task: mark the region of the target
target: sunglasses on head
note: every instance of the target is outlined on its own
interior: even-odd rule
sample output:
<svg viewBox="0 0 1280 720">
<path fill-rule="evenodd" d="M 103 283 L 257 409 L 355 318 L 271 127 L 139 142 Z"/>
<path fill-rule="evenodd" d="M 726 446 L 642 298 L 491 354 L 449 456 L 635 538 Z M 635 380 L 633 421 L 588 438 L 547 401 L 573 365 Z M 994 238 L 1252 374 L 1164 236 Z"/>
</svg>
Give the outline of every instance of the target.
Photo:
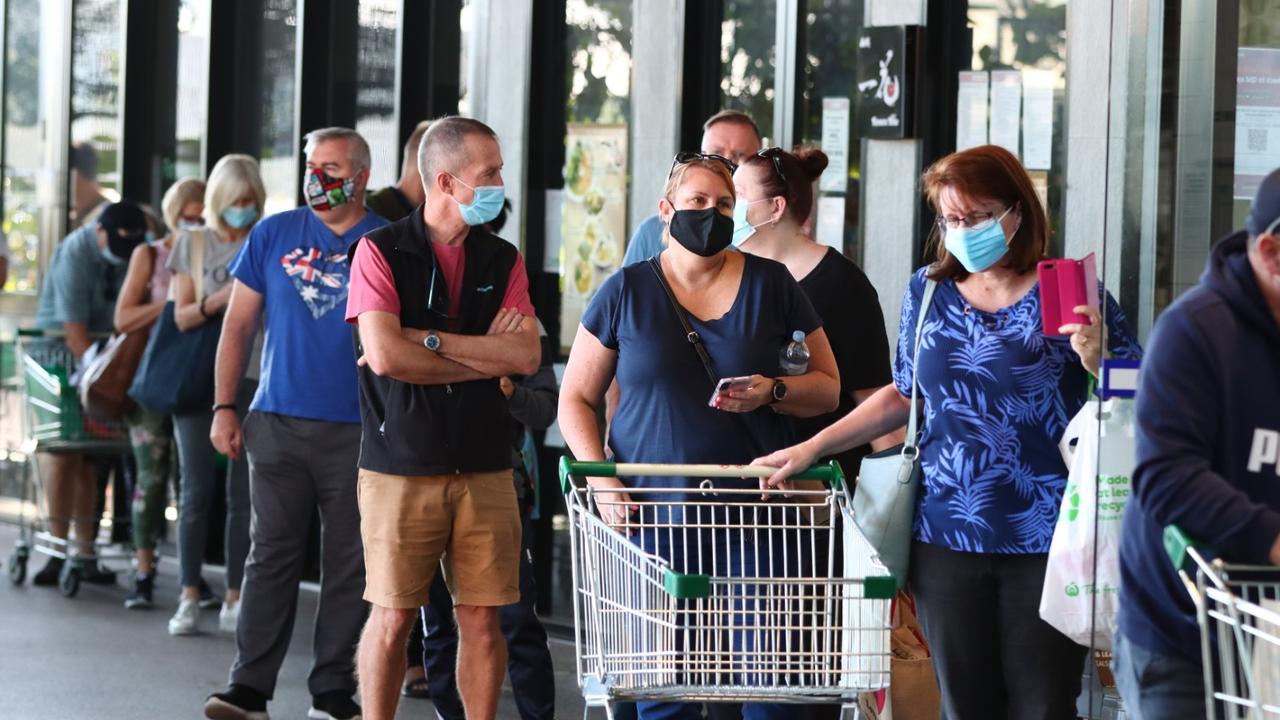
<svg viewBox="0 0 1280 720">
<path fill-rule="evenodd" d="M 735 172 L 738 166 L 729 159 L 723 156 L 716 154 L 707 154 L 699 152 L 686 152 L 677 153 L 673 160 L 669 173 L 669 177 L 678 166 L 697 161 L 712 161 L 720 163 L 726 167 L 731 174 Z"/>
<path fill-rule="evenodd" d="M 774 169 L 779 179 L 783 185 L 789 185 L 788 181 L 784 171 L 783 171 L 781 158 L 785 151 L 777 147 L 761 149 L 756 156 L 771 160 Z"/>
</svg>

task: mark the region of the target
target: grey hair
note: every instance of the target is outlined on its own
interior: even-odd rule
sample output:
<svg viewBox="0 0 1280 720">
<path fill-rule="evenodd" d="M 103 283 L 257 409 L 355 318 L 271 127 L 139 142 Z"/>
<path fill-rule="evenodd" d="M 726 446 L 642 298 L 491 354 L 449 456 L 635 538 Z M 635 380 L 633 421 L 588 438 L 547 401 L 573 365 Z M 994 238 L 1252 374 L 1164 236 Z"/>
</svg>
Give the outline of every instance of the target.
<svg viewBox="0 0 1280 720">
<path fill-rule="evenodd" d="M 471 161 L 466 151 L 465 141 L 468 136 L 479 135 L 497 140 L 497 133 L 483 122 L 470 118 L 458 116 L 446 116 L 431 122 L 418 148 L 418 167 L 424 188 L 429 194 L 432 180 L 437 172 L 442 170 L 454 172 Z"/>
<path fill-rule="evenodd" d="M 304 155 L 309 156 L 320 143 L 328 141 L 342 139 L 348 142 L 349 157 L 357 172 L 371 168 L 371 153 L 367 142 L 358 132 L 350 128 L 338 127 L 329 127 L 311 131 L 305 135 Z"/>
</svg>

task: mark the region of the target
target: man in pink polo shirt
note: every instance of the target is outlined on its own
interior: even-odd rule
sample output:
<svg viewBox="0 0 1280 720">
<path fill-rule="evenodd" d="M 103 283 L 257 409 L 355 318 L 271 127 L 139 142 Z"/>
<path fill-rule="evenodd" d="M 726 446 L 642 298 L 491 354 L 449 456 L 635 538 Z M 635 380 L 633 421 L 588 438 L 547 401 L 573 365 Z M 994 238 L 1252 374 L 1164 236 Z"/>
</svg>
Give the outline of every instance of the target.
<svg viewBox="0 0 1280 720">
<path fill-rule="evenodd" d="M 407 218 L 366 235 L 350 249 L 352 275 L 347 320 L 357 324 L 360 402 L 363 422 L 358 492 L 367 581 L 365 598 L 374 606 L 361 639 L 358 662 L 364 718 L 393 718 L 405 669 L 405 640 L 442 558 L 460 629 L 458 685 L 469 718 L 493 718 L 507 659 L 499 623 L 499 607 L 518 601 L 520 522 L 506 427 L 508 408 L 498 378 L 536 372 L 540 358 L 538 331 L 523 262 L 516 248 L 481 228 L 496 217 L 504 201 L 501 152 L 494 132 L 481 122 L 451 116 L 433 122 L 420 145 L 418 160 L 425 191 L 425 204 Z"/>
</svg>

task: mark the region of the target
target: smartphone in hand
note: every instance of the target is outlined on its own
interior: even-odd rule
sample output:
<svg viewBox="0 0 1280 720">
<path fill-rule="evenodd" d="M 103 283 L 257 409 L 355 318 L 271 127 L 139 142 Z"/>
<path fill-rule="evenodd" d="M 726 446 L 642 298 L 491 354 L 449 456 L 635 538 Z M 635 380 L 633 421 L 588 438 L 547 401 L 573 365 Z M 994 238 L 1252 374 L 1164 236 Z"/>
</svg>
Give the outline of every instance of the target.
<svg viewBox="0 0 1280 720">
<path fill-rule="evenodd" d="M 730 391 L 749 388 L 751 384 L 751 376 L 740 376 L 736 377 L 722 378 L 718 381 L 715 389 L 708 402 L 709 406 L 714 407 L 717 397 Z"/>
<path fill-rule="evenodd" d="M 1073 309 L 1078 306 L 1087 306 L 1097 309 L 1100 303 L 1095 255 L 1091 253 L 1080 260 L 1066 259 L 1050 259 L 1041 261 L 1037 266 L 1042 317 L 1043 331 L 1046 336 L 1062 336 L 1058 329 L 1063 325 L 1077 323 L 1088 324 L 1089 320 L 1086 316 L 1074 313 Z"/>
</svg>

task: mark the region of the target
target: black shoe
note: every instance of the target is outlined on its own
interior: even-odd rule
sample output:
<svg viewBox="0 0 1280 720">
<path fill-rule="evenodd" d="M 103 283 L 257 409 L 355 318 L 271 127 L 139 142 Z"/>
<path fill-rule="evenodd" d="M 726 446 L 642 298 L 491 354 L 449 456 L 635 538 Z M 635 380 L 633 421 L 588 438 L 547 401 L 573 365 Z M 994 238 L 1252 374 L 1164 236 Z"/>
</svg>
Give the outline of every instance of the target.
<svg viewBox="0 0 1280 720">
<path fill-rule="evenodd" d="M 105 568 L 95 560 L 81 563 L 79 569 L 80 577 L 83 582 L 95 584 L 110 585 L 115 584 L 118 575 L 115 571 Z"/>
<path fill-rule="evenodd" d="M 151 609 L 153 606 L 153 597 L 154 573 L 148 576 L 136 575 L 134 581 L 134 591 L 124 602 L 125 609 Z"/>
<path fill-rule="evenodd" d="M 231 684 L 225 692 L 210 695 L 204 707 L 205 717 L 214 720 L 270 720 L 266 710 L 267 698 L 257 691 L 244 685 Z"/>
<path fill-rule="evenodd" d="M 199 599 L 198 604 L 201 609 L 217 609 L 221 607 L 222 603 L 222 598 L 214 593 L 206 581 L 202 578 L 199 583 L 198 587 L 199 591 Z"/>
<path fill-rule="evenodd" d="M 64 562 L 62 558 L 51 557 L 42 569 L 32 577 L 32 584 L 38 586 L 57 586 L 59 578 Z"/>
<path fill-rule="evenodd" d="M 307 717 L 316 720 L 358 720 L 361 716 L 361 708 L 352 699 L 350 691 L 336 690 L 313 696 L 313 702 Z"/>
</svg>

